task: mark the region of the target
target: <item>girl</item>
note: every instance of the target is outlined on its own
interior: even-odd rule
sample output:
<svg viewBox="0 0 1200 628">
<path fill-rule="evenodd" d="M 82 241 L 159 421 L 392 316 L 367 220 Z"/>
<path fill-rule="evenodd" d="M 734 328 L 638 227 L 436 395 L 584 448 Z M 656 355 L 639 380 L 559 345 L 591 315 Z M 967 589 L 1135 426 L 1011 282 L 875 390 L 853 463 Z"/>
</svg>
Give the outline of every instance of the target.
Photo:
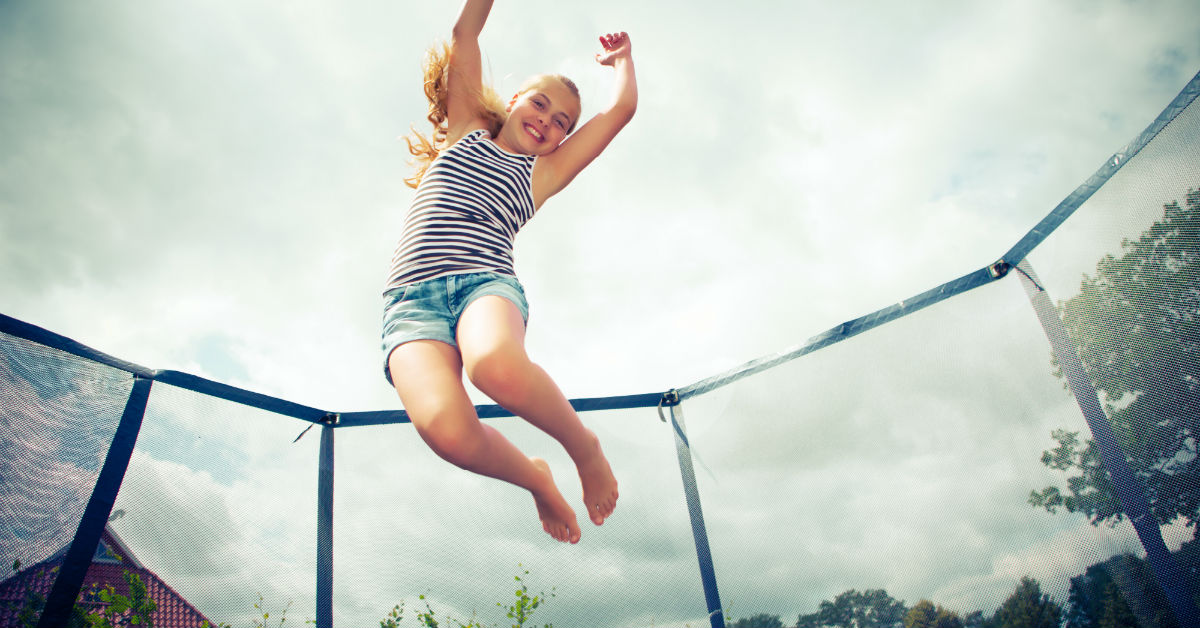
<svg viewBox="0 0 1200 628">
<path fill-rule="evenodd" d="M 383 330 L 385 369 L 418 433 L 438 455 L 459 467 L 520 486 L 532 494 L 544 530 L 557 540 L 576 543 L 582 535 L 575 513 L 558 489 L 544 460 L 526 456 L 495 429 L 480 422 L 463 385 L 462 372 L 485 395 L 560 441 L 577 466 L 588 516 L 598 526 L 613 512 L 618 497 L 617 482 L 593 432 L 585 427 L 552 379 L 526 355 L 524 343 L 528 310 L 523 291 L 514 274 L 512 250 L 515 233 L 549 198 L 560 191 L 601 152 L 635 114 L 637 91 L 629 37 L 624 33 L 603 35 L 597 62 L 615 69 L 615 92 L 611 104 L 572 134 L 581 111 L 578 90 L 565 76 L 541 75 L 529 80 L 505 106 L 483 85 L 478 37 L 491 10 L 492 0 L 466 0 L 452 31 L 451 44 L 431 53 L 426 65 L 426 87 L 434 130 L 431 140 L 419 135 L 408 146 L 417 159 L 416 175 L 408 181 L 417 191 L 393 259 L 386 291 Z"/>
</svg>

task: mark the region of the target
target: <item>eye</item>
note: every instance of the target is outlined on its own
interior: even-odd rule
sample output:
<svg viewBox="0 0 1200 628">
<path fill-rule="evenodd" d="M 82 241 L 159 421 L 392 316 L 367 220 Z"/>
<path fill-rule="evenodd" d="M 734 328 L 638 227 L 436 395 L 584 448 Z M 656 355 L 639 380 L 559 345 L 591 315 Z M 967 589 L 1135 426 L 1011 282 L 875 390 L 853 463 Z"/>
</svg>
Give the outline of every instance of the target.
<svg viewBox="0 0 1200 628">
<path fill-rule="evenodd" d="M 545 109 L 545 105 L 543 101 L 538 98 L 531 100 L 535 106 L 540 110 Z"/>
<path fill-rule="evenodd" d="M 556 124 L 560 129 L 565 131 L 567 129 L 567 125 L 565 121 L 560 118 L 556 118 L 555 121 Z"/>
</svg>

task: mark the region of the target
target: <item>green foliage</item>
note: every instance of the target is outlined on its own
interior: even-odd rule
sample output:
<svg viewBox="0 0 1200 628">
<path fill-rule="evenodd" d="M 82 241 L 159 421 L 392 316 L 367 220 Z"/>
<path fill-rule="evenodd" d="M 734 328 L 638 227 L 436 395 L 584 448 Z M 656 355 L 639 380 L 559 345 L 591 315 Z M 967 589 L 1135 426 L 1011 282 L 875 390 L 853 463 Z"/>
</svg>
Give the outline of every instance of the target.
<svg viewBox="0 0 1200 628">
<path fill-rule="evenodd" d="M 1115 626 L 1130 628 L 1174 628 L 1175 624 L 1166 599 L 1146 561 L 1131 554 L 1123 554 L 1091 566 L 1082 574 L 1071 579 L 1070 593 L 1065 613 L 1066 628 L 1109 628 Z M 1200 542 L 1195 540 L 1184 544 L 1174 557 L 1187 572 L 1195 573 Z"/>
<path fill-rule="evenodd" d="M 129 589 L 129 596 L 118 594 L 112 585 L 107 585 L 96 590 L 96 598 L 105 605 L 100 614 L 91 613 L 85 616 L 89 628 L 120 628 L 130 626 L 136 626 L 140 628 L 153 628 L 152 612 L 157 609 L 157 603 L 148 596 L 146 586 L 138 574 L 125 570 L 122 575 Z"/>
<path fill-rule="evenodd" d="M 507 611 L 507 617 L 516 621 L 511 628 L 523 628 L 530 619 L 538 607 L 547 599 L 545 592 L 530 597 L 527 585 L 520 575 L 513 577 L 520 586 L 514 593 L 516 599 L 514 603 L 506 607 L 503 603 L 497 602 L 497 606 Z M 523 575 L 528 576 L 529 570 L 523 570 Z M 554 588 L 549 597 L 555 597 Z M 545 628 L 552 628 L 547 624 Z"/>
<path fill-rule="evenodd" d="M 129 589 L 129 596 L 120 594 L 110 585 L 102 587 L 94 584 L 83 591 L 72 610 L 65 628 L 113 628 L 126 627 L 153 628 L 152 614 L 157 608 L 157 603 L 149 597 L 146 585 L 138 574 L 123 570 L 122 575 Z M 29 591 L 21 604 L 13 604 L 9 607 L 17 613 L 15 626 L 19 628 L 36 628 L 47 603 L 44 595 Z M 87 613 L 83 601 L 105 604 L 105 608 L 98 613 Z M 47 569 L 43 566 L 34 579 L 40 579 L 58 572 L 58 567 Z M 231 628 L 228 624 L 213 626 L 204 620 L 198 628 Z M 13 562 L 13 572 L 19 574 L 21 565 L 19 560 Z"/>
<path fill-rule="evenodd" d="M 800 616 L 796 628 L 817 628 L 826 627 L 849 628 L 891 628 L 901 623 L 908 610 L 904 602 L 893 598 L 882 589 L 862 591 L 850 590 L 838 595 L 833 601 L 822 601 L 817 613 Z"/>
<path fill-rule="evenodd" d="M 47 601 L 44 595 L 32 591 L 27 591 L 24 598 L 20 603 L 14 602 L 9 602 L 9 609 L 16 612 L 15 626 L 22 628 L 36 628 Z M 88 628 L 86 614 L 80 606 L 74 606 L 65 628 Z M 50 568 L 40 567 L 34 579 L 39 579 L 58 573 L 58 567 Z M 12 567 L 14 574 L 21 573 L 21 560 L 14 560 Z"/>
<path fill-rule="evenodd" d="M 749 617 L 741 618 L 731 624 L 729 628 L 785 628 L 782 619 L 777 615 L 773 615 L 764 613 L 760 613 Z"/>
<path fill-rule="evenodd" d="M 391 612 L 380 623 L 380 628 L 399 628 L 402 621 L 403 621 L 404 603 L 402 603 L 395 605 Z"/>
<path fill-rule="evenodd" d="M 839 595 L 832 601 L 822 601 L 818 612 L 799 616 L 797 628 L 943 628 L 1059 628 L 1062 609 L 1040 590 L 1040 585 L 1036 580 L 1026 577 L 1021 579 L 1013 593 L 990 618 L 981 611 L 974 611 L 964 617 L 928 600 L 921 600 L 910 609 L 902 601 L 894 599 L 883 590 L 847 591 Z"/>
<path fill-rule="evenodd" d="M 424 595 L 420 595 L 418 598 L 424 602 L 426 610 L 417 613 L 417 619 L 420 625 L 426 628 L 438 628 L 439 622 L 434 618 L 434 613 Z"/>
<path fill-rule="evenodd" d="M 1190 190 L 1183 208 L 1175 201 L 1164 206 L 1164 215 L 1135 241 L 1124 241 L 1120 258 L 1109 255 L 1098 261 L 1095 276 L 1084 276 L 1079 294 L 1060 305 L 1061 314 L 1096 389 L 1102 394 L 1112 426 L 1131 468 L 1145 486 L 1153 514 L 1162 525 L 1181 517 L 1196 528 L 1200 523 L 1200 358 L 1200 293 L 1195 287 L 1200 284 L 1200 190 Z M 1041 462 L 1049 468 L 1069 473 L 1065 487 L 1048 487 L 1031 493 L 1029 503 L 1055 513 L 1059 508 L 1088 515 L 1093 524 L 1118 522 L 1125 516 L 1092 440 L 1080 440 L 1079 433 L 1058 429 L 1051 434 L 1059 445 L 1043 454 Z"/>
<path fill-rule="evenodd" d="M 1062 610 L 1048 595 L 1042 593 L 1038 581 L 1029 577 L 1023 577 L 1012 595 L 1000 606 L 995 615 L 995 624 L 1000 628 L 1059 628 Z"/>
<path fill-rule="evenodd" d="M 514 592 L 514 599 L 509 605 L 499 601 L 495 605 L 505 611 L 507 618 L 516 622 L 511 624 L 512 628 L 524 628 L 531 620 L 536 610 L 542 607 L 547 600 L 556 596 L 552 587 L 550 595 L 540 591 L 535 595 L 531 595 L 525 578 L 531 573 L 518 564 L 522 572 L 513 578 L 518 585 Z M 415 612 L 415 618 L 418 626 L 424 628 L 437 628 L 444 622 L 453 622 L 455 628 L 486 628 L 485 624 L 479 622 L 474 616 L 465 624 L 448 616 L 440 620 L 424 594 L 418 597 L 425 609 Z M 404 617 L 405 603 L 401 600 L 380 623 L 380 628 L 401 628 Z M 551 624 L 544 624 L 544 628 L 553 628 Z"/>
<path fill-rule="evenodd" d="M 903 622 L 904 628 L 964 628 L 964 624 L 957 614 L 940 606 L 935 606 L 931 601 L 923 599 L 913 606 L 905 616 Z"/>
<path fill-rule="evenodd" d="M 262 621 L 260 622 L 256 616 L 253 622 L 253 628 L 269 628 L 270 613 L 264 610 L 264 599 L 261 593 L 258 593 L 258 601 L 253 605 L 257 613 L 261 613 Z M 281 612 L 277 614 L 278 623 L 276 625 L 281 627 L 285 624 L 287 613 L 293 603 L 290 600 Z"/>
<path fill-rule="evenodd" d="M 1139 628 L 1140 626 L 1130 607 L 1121 595 L 1115 583 L 1110 582 L 1105 589 L 1104 604 L 1097 628 Z"/>
<path fill-rule="evenodd" d="M 119 594 L 112 585 L 99 586 L 94 584 L 87 590 L 83 591 L 73 607 L 66 628 L 123 628 L 133 626 L 140 628 L 154 628 L 152 615 L 158 604 L 149 596 L 146 585 L 138 574 L 123 569 L 122 575 L 130 595 Z M 43 595 L 30 591 L 22 604 L 17 607 L 17 625 L 23 628 L 36 628 L 43 612 L 47 601 Z M 48 568 L 42 567 L 34 578 L 39 580 L 57 574 L 59 567 Z M 81 604 L 85 599 L 92 603 L 98 603 L 104 605 L 99 613 L 88 613 Z M 14 574 L 20 572 L 21 562 L 17 559 L 12 566 Z"/>
<path fill-rule="evenodd" d="M 1047 595 L 1042 594 L 1038 581 L 1023 577 L 1013 593 L 990 618 L 977 610 L 962 617 L 926 599 L 910 608 L 881 590 L 847 591 L 828 601 L 821 602 L 819 612 L 798 617 L 797 628 L 974 628 L 1054 627 L 1079 628 L 1173 628 L 1165 600 L 1144 560 L 1128 554 L 1094 565 L 1071 581 L 1070 599 L 1066 612 Z M 86 614 L 78 604 L 67 628 L 111 628 L 135 626 L 153 628 L 150 615 L 156 607 L 139 575 L 124 571 L 130 595 L 119 595 L 112 586 L 94 586 L 84 595 L 107 606 L 101 613 Z M 514 579 L 519 585 L 510 604 L 496 603 L 506 614 L 513 628 L 529 626 L 535 611 L 557 594 L 540 592 L 532 596 L 526 581 L 530 571 L 523 569 Z M 420 628 L 493 628 L 473 618 L 465 623 L 449 617 L 439 617 L 425 595 L 418 596 L 424 608 L 412 614 Z M 35 628 L 46 601 L 43 597 L 30 593 L 22 606 L 12 605 L 18 616 L 16 627 Z M 783 621 L 776 615 L 761 613 L 735 620 L 725 617 L 731 628 L 783 628 Z M 262 616 L 253 620 L 253 628 L 284 627 L 291 602 L 277 615 L 265 611 L 261 593 L 254 607 Z M 1175 555 L 1187 572 L 1200 572 L 1200 539 L 1185 544 Z M 380 623 L 380 628 L 403 628 L 406 608 L 402 600 Z M 231 628 L 227 623 L 214 627 L 205 622 L 197 628 Z M 1125 594 L 1133 595 L 1132 601 L 1126 601 Z"/>
</svg>

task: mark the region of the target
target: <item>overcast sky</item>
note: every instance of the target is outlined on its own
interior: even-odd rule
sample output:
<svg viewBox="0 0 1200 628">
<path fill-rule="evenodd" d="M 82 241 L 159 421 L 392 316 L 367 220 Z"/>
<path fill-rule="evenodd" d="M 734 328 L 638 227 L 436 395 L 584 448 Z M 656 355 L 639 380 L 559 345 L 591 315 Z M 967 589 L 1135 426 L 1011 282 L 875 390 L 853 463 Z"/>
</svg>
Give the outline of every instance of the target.
<svg viewBox="0 0 1200 628">
<path fill-rule="evenodd" d="M 530 73 L 563 72 L 582 85 L 585 117 L 606 102 L 612 77 L 592 60 L 603 32 L 626 30 L 632 37 L 641 97 L 638 115 L 599 160 L 541 211 L 517 239 L 517 270 L 531 298 L 529 349 L 571 398 L 650 392 L 685 386 L 991 263 L 1154 118 L 1200 68 L 1200 6 L 1193 1 L 816 3 L 564 2 L 498 2 L 482 39 L 487 70 L 500 93 L 511 93 Z M 425 120 L 419 70 L 423 49 L 448 34 L 458 2 L 58 2 L 0 1 L 0 311 L 135 363 L 185 371 L 337 412 L 400 407 L 381 374 L 378 296 L 411 192 L 402 134 Z M 723 597 L 734 616 L 773 612 L 789 622 L 845 589 L 884 588 L 911 604 L 925 596 L 961 612 L 993 609 L 1025 574 L 1040 577 L 1065 602 L 1066 579 L 1113 552 L 1137 549 L 1128 529 L 1094 529 L 1081 517 L 1037 513 L 1023 502 L 1029 490 L 1056 481 L 1036 462 L 1054 427 L 1083 428 L 1078 412 L 1051 373 L 1048 350 L 1015 277 L 686 406 Z M 341 625 L 373 625 L 393 604 L 425 592 L 464 621 L 474 609 L 488 623 L 521 561 L 541 588 L 558 587 L 544 620 L 560 625 L 704 625 L 704 608 L 670 434 L 652 410 L 585 415 L 605 440 L 622 486 L 622 506 L 603 529 L 586 526 L 579 546 L 559 548 L 541 534 L 525 494 L 470 477 L 435 458 L 406 425 L 338 431 L 337 616 Z M 295 601 L 290 618 L 311 618 L 311 534 L 315 509 L 315 431 L 292 447 L 299 422 L 185 399 L 159 387 L 130 477 L 122 531 L 143 562 L 230 618 L 251 611 L 254 590 Z M 1065 291 L 1095 264 L 1096 252 L 1067 240 L 1044 249 Z M 548 456 L 569 497 L 573 471 L 551 444 L 513 420 L 496 423 L 533 452 Z M 1146 216 L 1200 183 L 1177 178 L 1141 191 Z M 190 529 L 206 558 L 144 540 Z M 224 602 L 204 591 L 215 575 L 250 601 Z M 1149 224 L 1143 221 L 1111 235 L 1101 252 Z"/>
</svg>

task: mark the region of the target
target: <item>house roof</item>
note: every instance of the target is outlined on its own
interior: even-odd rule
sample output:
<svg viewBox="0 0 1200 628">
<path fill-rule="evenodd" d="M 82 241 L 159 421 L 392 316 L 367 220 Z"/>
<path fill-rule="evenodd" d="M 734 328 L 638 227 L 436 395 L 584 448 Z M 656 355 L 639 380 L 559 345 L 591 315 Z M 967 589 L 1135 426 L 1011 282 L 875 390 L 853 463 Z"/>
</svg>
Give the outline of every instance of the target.
<svg viewBox="0 0 1200 628">
<path fill-rule="evenodd" d="M 105 605 L 96 598 L 87 594 L 91 590 L 111 585 L 117 594 L 128 595 L 129 587 L 124 578 L 124 572 L 137 574 L 146 586 L 148 595 L 158 606 L 150 616 L 156 628 L 197 628 L 208 619 L 156 574 L 140 563 L 120 538 L 107 526 L 84 579 L 84 587 L 79 604 L 89 612 L 99 612 Z M 18 616 L 31 594 L 48 596 L 66 553 L 64 548 L 43 562 L 23 569 L 0 583 L 0 628 L 19 627 Z"/>
</svg>

